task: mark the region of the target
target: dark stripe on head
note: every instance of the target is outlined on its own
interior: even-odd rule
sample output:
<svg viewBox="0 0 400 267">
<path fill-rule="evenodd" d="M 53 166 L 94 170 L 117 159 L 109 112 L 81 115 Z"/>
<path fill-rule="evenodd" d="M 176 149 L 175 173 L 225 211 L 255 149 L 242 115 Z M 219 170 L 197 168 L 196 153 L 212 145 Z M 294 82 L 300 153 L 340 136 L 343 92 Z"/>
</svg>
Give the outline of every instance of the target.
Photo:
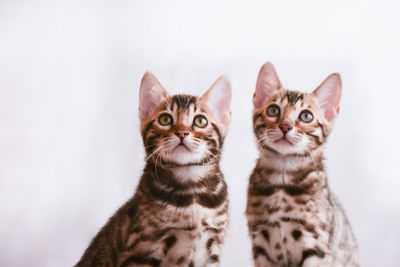
<svg viewBox="0 0 400 267">
<path fill-rule="evenodd" d="M 304 96 L 303 93 L 295 91 L 288 91 L 286 94 L 286 98 L 288 99 L 288 103 L 293 105 L 297 103 L 298 101 L 303 99 Z"/>
<path fill-rule="evenodd" d="M 195 103 L 197 99 L 195 96 L 179 94 L 180 95 L 174 95 L 171 100 L 171 105 L 172 107 L 175 103 L 177 105 L 178 109 L 178 110 L 183 109 L 188 109 L 190 105 Z"/>
</svg>

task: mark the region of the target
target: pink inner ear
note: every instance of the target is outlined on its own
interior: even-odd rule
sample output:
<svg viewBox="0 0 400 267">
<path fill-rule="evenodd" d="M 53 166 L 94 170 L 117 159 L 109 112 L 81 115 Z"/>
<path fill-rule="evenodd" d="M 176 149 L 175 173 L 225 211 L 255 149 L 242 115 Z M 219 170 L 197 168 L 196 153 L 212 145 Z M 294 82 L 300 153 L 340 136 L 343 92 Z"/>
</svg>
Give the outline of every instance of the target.
<svg viewBox="0 0 400 267">
<path fill-rule="evenodd" d="M 342 85 L 340 75 L 335 73 L 327 77 L 321 84 L 318 88 L 314 90 L 313 94 L 315 96 L 320 107 L 323 111 L 325 117 L 329 122 L 336 117 L 339 111 L 339 108 L 341 96 L 341 89 Z"/>
<path fill-rule="evenodd" d="M 220 76 L 201 98 L 207 105 L 210 109 L 214 116 L 219 119 L 222 123 L 226 124 L 229 123 L 230 119 L 231 94 L 231 86 L 229 80 L 226 76 Z"/>
<path fill-rule="evenodd" d="M 227 123 L 230 121 L 231 109 L 230 111 L 231 101 L 231 92 L 230 90 L 222 93 L 222 95 L 218 102 L 216 106 L 216 111 L 219 115 L 220 118 L 223 123 Z"/>
<path fill-rule="evenodd" d="M 168 94 L 164 88 L 158 80 L 155 75 L 149 72 L 146 72 L 143 77 L 141 82 L 139 96 L 139 116 L 142 121 L 147 120 L 156 110 L 160 105 L 163 102 L 168 98 Z"/>
<path fill-rule="evenodd" d="M 281 88 L 281 84 L 275 69 L 272 63 L 268 62 L 261 67 L 258 77 L 256 86 L 256 90 L 253 96 L 253 104 L 256 109 L 263 107 L 269 98 L 273 96 Z"/>
</svg>

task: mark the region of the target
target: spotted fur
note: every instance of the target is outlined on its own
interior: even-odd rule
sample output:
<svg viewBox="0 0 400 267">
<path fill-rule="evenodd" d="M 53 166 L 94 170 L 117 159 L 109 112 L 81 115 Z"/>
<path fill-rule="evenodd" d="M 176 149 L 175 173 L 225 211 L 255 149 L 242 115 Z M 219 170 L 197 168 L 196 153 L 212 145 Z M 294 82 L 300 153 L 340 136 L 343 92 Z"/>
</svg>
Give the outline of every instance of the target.
<svg viewBox="0 0 400 267">
<path fill-rule="evenodd" d="M 146 73 L 142 80 L 140 109 L 141 129 L 147 161 L 135 195 L 113 215 L 93 240 L 76 266 L 117 266 L 121 267 L 134 266 L 218 266 L 222 247 L 229 220 L 228 212 L 227 185 L 219 168 L 219 161 L 229 119 L 230 111 L 214 110 L 208 99 L 211 90 L 228 90 L 226 101 L 230 101 L 230 88 L 221 89 L 217 87 L 230 85 L 222 77 L 201 97 L 186 95 L 168 96 L 152 73 Z M 195 126 L 194 117 L 201 115 L 208 119 L 208 124 L 202 128 Z M 169 125 L 160 125 L 160 117 L 166 113 L 173 122 Z"/>
<path fill-rule="evenodd" d="M 255 107 L 253 117 L 254 131 L 260 151 L 260 156 L 250 178 L 248 189 L 248 198 L 246 211 L 249 232 L 252 242 L 254 264 L 259 267 L 267 266 L 358 266 L 357 246 L 348 220 L 342 208 L 328 186 L 322 149 L 331 129 L 334 118 L 338 112 L 341 84 L 338 74 L 329 77 L 311 94 L 283 89 L 271 63 L 266 63 L 260 71 L 254 101 Z M 300 119 L 300 114 L 305 110 L 313 115 L 313 120 L 306 123 Z M 268 111 L 271 106 L 279 108 L 279 116 L 273 116 L 277 113 L 273 108 Z M 320 100 L 327 96 L 331 97 L 326 101 Z"/>
</svg>

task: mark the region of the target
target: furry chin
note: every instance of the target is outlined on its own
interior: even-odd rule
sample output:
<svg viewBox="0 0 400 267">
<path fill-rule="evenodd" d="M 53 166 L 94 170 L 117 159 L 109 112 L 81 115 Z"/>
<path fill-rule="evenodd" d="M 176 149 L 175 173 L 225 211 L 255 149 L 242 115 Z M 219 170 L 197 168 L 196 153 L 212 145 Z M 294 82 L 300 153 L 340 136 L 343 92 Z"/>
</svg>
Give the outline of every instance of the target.
<svg viewBox="0 0 400 267">
<path fill-rule="evenodd" d="M 173 149 L 173 153 L 180 153 L 191 152 L 191 151 L 186 145 L 180 144 L 178 145 Z"/>
<path fill-rule="evenodd" d="M 188 148 L 182 145 L 178 145 L 174 150 L 170 152 L 165 156 L 165 160 L 179 164 L 188 164 L 201 162 L 201 161 L 204 157 L 203 158 L 203 153 L 189 150 Z"/>
<path fill-rule="evenodd" d="M 282 139 L 269 143 L 265 144 L 270 147 L 282 155 L 297 154 L 302 154 L 306 153 L 306 151 L 302 142 L 298 143 L 291 142 L 284 139 Z"/>
</svg>

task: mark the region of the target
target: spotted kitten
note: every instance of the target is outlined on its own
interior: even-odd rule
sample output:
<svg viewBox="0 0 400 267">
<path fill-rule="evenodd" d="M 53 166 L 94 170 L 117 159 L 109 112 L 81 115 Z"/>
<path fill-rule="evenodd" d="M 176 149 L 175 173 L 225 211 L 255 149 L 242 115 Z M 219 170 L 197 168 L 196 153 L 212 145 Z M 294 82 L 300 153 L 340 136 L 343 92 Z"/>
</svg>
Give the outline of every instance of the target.
<svg viewBox="0 0 400 267">
<path fill-rule="evenodd" d="M 253 254 L 255 266 L 358 266 L 357 245 L 347 218 L 341 206 L 328 187 L 323 158 L 323 146 L 331 130 L 334 120 L 338 113 L 341 93 L 341 80 L 339 74 L 333 74 L 326 78 L 319 87 L 309 94 L 283 89 L 273 65 L 268 62 L 260 69 L 253 101 L 254 107 L 253 124 L 260 151 L 260 156 L 251 176 L 248 189 L 247 214 L 249 233 L 252 240 Z"/>
<path fill-rule="evenodd" d="M 227 77 L 220 77 L 203 96 L 176 95 L 170 96 L 153 74 L 146 72 L 142 79 L 140 90 L 140 101 L 139 115 L 141 123 L 141 130 L 147 158 L 146 165 L 135 195 L 113 215 L 93 240 L 76 266 L 186 266 L 190 267 L 211 266 L 219 266 L 219 258 L 228 222 L 227 186 L 219 167 L 219 162 L 224 139 L 230 119 L 231 88 Z"/>
</svg>

